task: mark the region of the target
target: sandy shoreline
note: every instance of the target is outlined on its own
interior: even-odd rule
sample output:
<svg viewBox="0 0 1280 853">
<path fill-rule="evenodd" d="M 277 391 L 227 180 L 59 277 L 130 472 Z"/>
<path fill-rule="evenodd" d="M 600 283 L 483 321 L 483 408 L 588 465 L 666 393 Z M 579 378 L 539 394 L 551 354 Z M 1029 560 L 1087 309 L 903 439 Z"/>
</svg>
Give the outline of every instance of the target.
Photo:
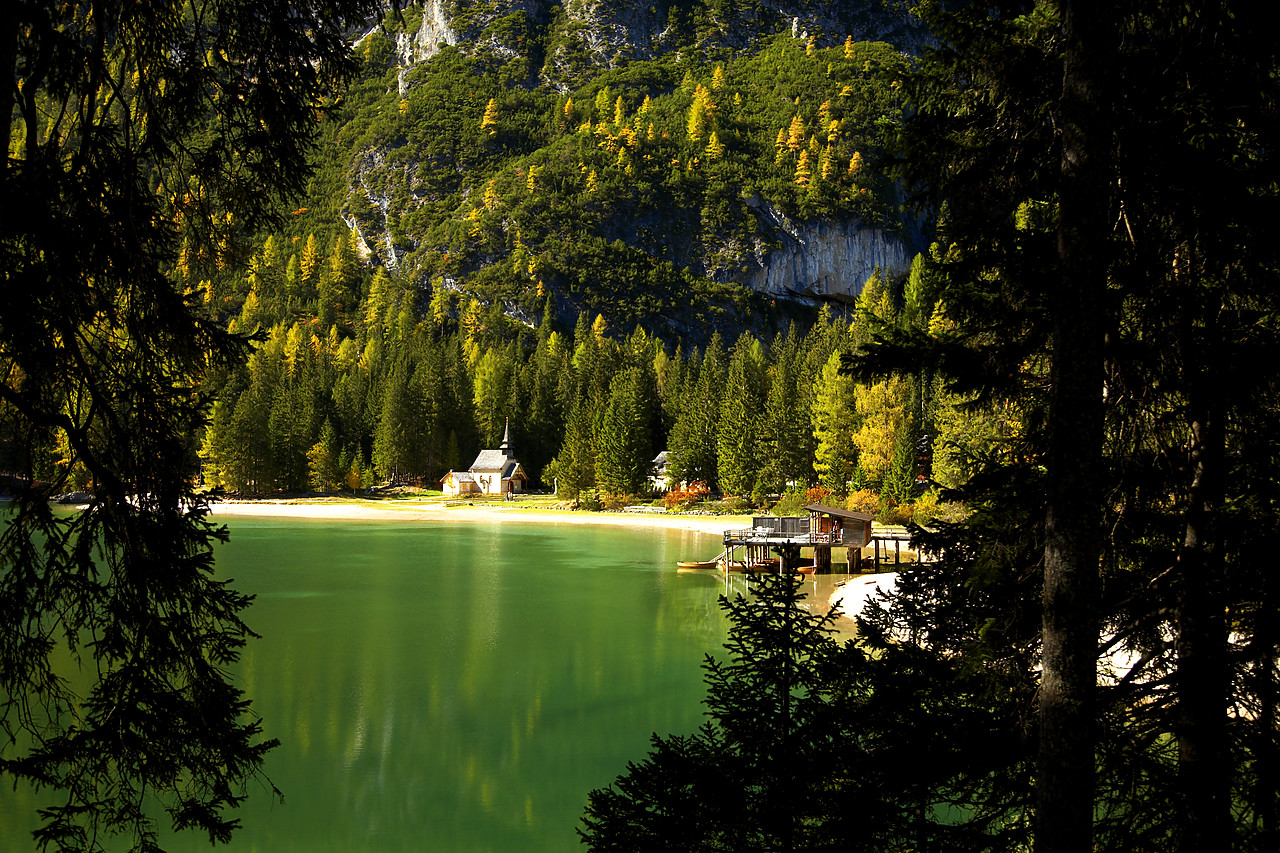
<svg viewBox="0 0 1280 853">
<path fill-rule="evenodd" d="M 422 522 L 453 522 L 466 523 L 492 521 L 550 524 L 592 524 L 685 530 L 719 536 L 726 530 L 750 526 L 752 520 L 747 516 L 694 516 L 659 513 L 615 513 L 529 508 L 500 504 L 447 506 L 440 502 L 426 501 L 341 501 L 309 500 L 279 501 L 260 500 L 256 501 L 221 501 L 209 505 L 214 518 L 225 516 L 251 516 L 319 519 Z"/>
</svg>

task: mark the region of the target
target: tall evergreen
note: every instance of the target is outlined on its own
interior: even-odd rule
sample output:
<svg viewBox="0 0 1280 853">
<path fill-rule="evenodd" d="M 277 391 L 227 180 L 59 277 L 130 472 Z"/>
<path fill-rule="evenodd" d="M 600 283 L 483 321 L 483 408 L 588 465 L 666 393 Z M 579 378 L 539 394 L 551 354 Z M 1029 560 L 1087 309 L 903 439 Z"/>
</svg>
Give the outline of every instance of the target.
<svg viewBox="0 0 1280 853">
<path fill-rule="evenodd" d="M 852 440 L 856 418 L 854 381 L 843 373 L 841 352 L 835 351 L 830 355 L 815 386 L 812 410 L 813 433 L 817 443 L 814 467 L 820 484 L 839 496 L 846 496 L 857 462 L 857 450 Z"/>
<path fill-rule="evenodd" d="M 765 397 L 765 373 L 764 354 L 758 341 L 748 333 L 743 333 L 735 343 L 730 359 L 723 392 L 719 407 L 720 415 L 716 433 L 717 477 L 721 490 L 730 495 L 750 495 L 755 489 L 761 463 L 760 421 Z"/>
<path fill-rule="evenodd" d="M 725 354 L 722 340 L 717 332 L 711 339 L 699 365 L 696 384 L 686 398 L 685 408 L 674 427 L 668 449 L 668 464 L 675 480 L 689 483 L 700 482 L 713 489 L 718 487 L 717 479 L 718 467 L 716 443 L 725 378 Z"/>
</svg>

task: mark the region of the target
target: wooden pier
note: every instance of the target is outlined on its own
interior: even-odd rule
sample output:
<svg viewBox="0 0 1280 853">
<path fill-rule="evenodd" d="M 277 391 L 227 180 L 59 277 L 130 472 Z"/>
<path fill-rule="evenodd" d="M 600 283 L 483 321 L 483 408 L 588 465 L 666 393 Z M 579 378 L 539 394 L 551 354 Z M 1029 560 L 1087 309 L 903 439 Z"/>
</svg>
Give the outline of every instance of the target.
<svg viewBox="0 0 1280 853">
<path fill-rule="evenodd" d="M 831 574 L 831 550 L 836 547 L 859 551 L 871 541 L 872 516 L 819 504 L 806 505 L 810 517 L 761 516 L 753 518 L 752 528 L 725 531 L 723 537 L 728 565 L 732 566 L 738 561 L 737 550 L 743 549 L 742 565 L 746 570 L 767 571 L 776 570 L 799 571 L 803 566 L 783 566 L 769 552 L 781 552 L 781 545 L 791 545 L 813 549 L 812 572 L 819 574 Z"/>
<path fill-rule="evenodd" d="M 815 504 L 805 506 L 810 517 L 757 516 L 751 528 L 726 530 L 723 535 L 725 550 L 717 558 L 728 571 L 778 571 L 784 568 L 772 554 L 780 554 L 783 544 L 813 549 L 813 562 L 784 567 L 790 571 L 821 574 L 832 573 L 832 548 L 846 548 L 848 572 L 877 571 L 888 565 L 898 568 L 902 563 L 902 544 L 910 542 L 910 533 L 903 526 L 878 526 L 873 532 L 871 515 Z M 864 559 L 861 552 L 870 545 L 873 553 Z M 917 553 L 914 563 L 922 558 Z"/>
</svg>

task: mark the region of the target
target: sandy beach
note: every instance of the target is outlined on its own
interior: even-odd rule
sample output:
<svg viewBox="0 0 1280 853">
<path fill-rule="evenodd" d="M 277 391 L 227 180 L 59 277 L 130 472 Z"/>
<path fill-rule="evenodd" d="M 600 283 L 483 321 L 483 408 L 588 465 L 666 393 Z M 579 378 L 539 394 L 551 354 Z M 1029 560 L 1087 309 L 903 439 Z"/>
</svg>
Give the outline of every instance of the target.
<svg viewBox="0 0 1280 853">
<path fill-rule="evenodd" d="M 466 523 L 500 520 L 520 523 L 593 524 L 686 530 L 720 536 L 724 530 L 751 526 L 750 516 L 701 516 L 659 513 L 596 512 L 524 507 L 501 503 L 485 504 L 447 505 L 440 501 L 421 500 L 367 501 L 307 499 L 291 500 L 220 501 L 210 505 L 213 517 L 234 515 L 346 520 L 455 522 Z"/>
</svg>

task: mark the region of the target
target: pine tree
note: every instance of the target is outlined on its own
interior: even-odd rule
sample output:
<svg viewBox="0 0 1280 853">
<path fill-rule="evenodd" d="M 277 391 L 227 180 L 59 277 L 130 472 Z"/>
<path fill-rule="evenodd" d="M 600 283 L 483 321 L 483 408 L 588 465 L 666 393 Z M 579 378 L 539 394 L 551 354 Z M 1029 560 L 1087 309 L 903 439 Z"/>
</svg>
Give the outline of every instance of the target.
<svg viewBox="0 0 1280 853">
<path fill-rule="evenodd" d="M 313 276 L 320 263 L 320 250 L 314 234 L 308 234 L 302 254 L 300 263 L 301 281 L 304 285 L 314 286 Z"/>
<path fill-rule="evenodd" d="M 720 334 L 715 332 L 698 367 L 695 387 L 687 396 L 687 404 L 673 428 L 668 449 L 669 466 L 676 481 L 688 483 L 700 482 L 712 489 L 717 487 L 718 466 L 716 444 L 719 419 L 719 404 L 722 399 L 725 379 L 725 355 Z"/>
<path fill-rule="evenodd" d="M 832 353 L 823 368 L 817 384 L 812 405 L 813 431 L 817 446 L 814 467 L 820 483 L 839 496 L 845 495 L 858 458 L 853 439 L 855 423 L 855 397 L 853 380 L 842 372 L 842 354 L 837 351 Z"/>
<path fill-rule="evenodd" d="M 595 115 L 598 122 L 605 121 L 614 102 L 613 95 L 607 85 L 598 91 L 594 101 Z"/>
<path fill-rule="evenodd" d="M 618 374 L 613 378 L 600 432 L 599 449 L 596 461 L 597 480 L 602 488 L 611 495 L 635 495 L 645 486 L 649 462 L 653 455 L 649 423 L 654 401 L 645 393 L 645 383 L 640 369 L 633 367 Z"/>
<path fill-rule="evenodd" d="M 760 417 L 764 404 L 765 365 L 762 349 L 758 341 L 748 333 L 743 333 L 735 344 L 731 355 L 722 398 L 719 404 L 720 415 L 716 430 L 717 475 L 720 488 L 726 495 L 751 495 L 755 489 L 763 460 L 760 455 Z"/>
<path fill-rule="evenodd" d="M 591 792 L 583 819 L 582 839 L 591 850 L 872 850 L 880 840 L 866 821 L 842 821 L 840 804 L 859 801 L 848 789 L 849 779 L 857 777 L 842 738 L 846 733 L 833 698 L 854 679 L 832 681 L 840 657 L 861 658 L 852 645 L 843 649 L 829 636 L 832 617 L 816 615 L 803 606 L 799 580 L 789 572 L 763 576 L 750 598 L 720 599 L 730 623 L 725 657 L 706 657 L 708 723 L 693 735 L 654 736 L 649 757 L 627 769 L 613 785 Z M 844 664 L 857 672 L 862 668 L 850 660 Z M 860 686 L 855 686 L 851 696 L 862 697 Z M 795 560 L 799 553 L 787 553 L 783 559 Z"/>
</svg>

